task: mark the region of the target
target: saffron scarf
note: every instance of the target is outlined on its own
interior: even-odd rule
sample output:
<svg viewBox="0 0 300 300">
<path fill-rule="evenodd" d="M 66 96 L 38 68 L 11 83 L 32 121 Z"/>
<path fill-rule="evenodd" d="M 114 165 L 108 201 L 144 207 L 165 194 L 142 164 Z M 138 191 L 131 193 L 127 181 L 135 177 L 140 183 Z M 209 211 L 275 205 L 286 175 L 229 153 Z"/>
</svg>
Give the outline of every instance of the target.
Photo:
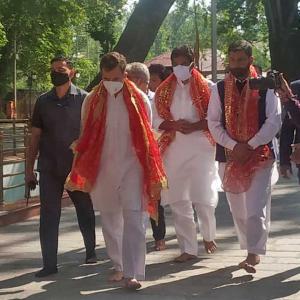
<svg viewBox="0 0 300 300">
<path fill-rule="evenodd" d="M 196 69 L 192 69 L 191 73 L 190 84 L 190 94 L 194 105 L 199 115 L 199 120 L 202 120 L 206 118 L 210 96 L 210 91 L 207 83 L 202 75 Z M 173 117 L 170 110 L 174 94 L 176 88 L 177 80 L 175 75 L 171 74 L 158 88 L 156 92 L 155 99 L 155 103 L 158 114 L 161 118 L 167 121 L 174 121 Z M 160 150 L 162 154 L 164 153 L 167 148 L 176 137 L 176 131 L 164 131 L 158 140 Z M 214 141 L 209 131 L 204 131 L 205 134 L 211 143 L 214 145 Z"/>
<path fill-rule="evenodd" d="M 225 97 L 224 101 L 225 107 L 225 125 L 227 132 L 231 138 L 240 143 L 247 143 L 259 130 L 259 99 L 260 101 L 259 91 L 250 89 L 248 80 L 241 93 L 238 90 L 235 82 L 235 78 L 230 72 L 225 79 Z M 268 145 L 257 147 L 250 158 L 244 165 L 231 159 L 232 151 L 226 148 L 227 163 L 226 164 L 224 177 L 222 181 L 224 191 L 234 193 L 241 193 L 247 191 L 251 184 L 255 171 L 263 165 L 270 157 L 271 152 Z M 252 65 L 250 68 L 250 75 L 253 79 L 257 77 L 256 71 Z"/>
<path fill-rule="evenodd" d="M 105 128 L 107 113 L 107 102 L 108 94 L 102 82 L 93 91 L 86 105 L 86 113 L 83 120 L 82 133 L 79 138 L 72 146 L 74 153 L 73 165 L 65 186 L 67 190 L 78 190 L 86 192 L 90 192 L 95 184 L 101 165 L 101 157 L 105 135 Z M 157 143 L 155 140 L 148 118 L 144 102 L 140 93 L 133 83 L 126 79 L 122 90 L 124 99 L 128 112 L 132 143 L 144 172 L 144 192 L 147 197 L 148 211 L 153 218 L 157 220 L 157 211 L 158 203 L 153 198 L 153 194 L 159 189 L 166 187 L 167 183 Z"/>
</svg>

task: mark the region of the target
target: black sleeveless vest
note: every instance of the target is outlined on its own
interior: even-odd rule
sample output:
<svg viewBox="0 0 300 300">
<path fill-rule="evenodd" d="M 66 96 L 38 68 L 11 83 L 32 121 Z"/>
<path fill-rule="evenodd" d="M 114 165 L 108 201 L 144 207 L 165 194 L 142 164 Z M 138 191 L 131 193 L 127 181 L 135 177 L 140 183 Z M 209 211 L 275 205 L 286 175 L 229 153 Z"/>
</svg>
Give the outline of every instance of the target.
<svg viewBox="0 0 300 300">
<path fill-rule="evenodd" d="M 263 125 L 266 119 L 266 98 L 267 90 L 262 90 L 258 92 L 260 96 L 259 103 L 259 127 L 260 129 Z M 225 129 L 226 129 L 225 118 L 225 82 L 224 80 L 217 82 L 217 86 L 221 104 L 222 108 L 222 122 Z M 222 146 L 218 144 L 216 144 L 216 161 L 221 162 L 226 162 L 225 148 Z M 272 151 L 274 151 L 273 150 L 272 140 L 268 145 Z"/>
</svg>

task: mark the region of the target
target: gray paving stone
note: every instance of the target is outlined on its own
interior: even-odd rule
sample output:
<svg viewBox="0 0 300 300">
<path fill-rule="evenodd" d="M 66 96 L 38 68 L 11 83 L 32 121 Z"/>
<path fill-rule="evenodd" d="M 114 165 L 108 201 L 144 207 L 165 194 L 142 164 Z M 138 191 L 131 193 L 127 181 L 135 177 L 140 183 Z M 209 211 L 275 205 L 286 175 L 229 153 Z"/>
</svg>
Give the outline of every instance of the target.
<svg viewBox="0 0 300 300">
<path fill-rule="evenodd" d="M 73 207 L 63 208 L 60 230 L 59 247 L 59 273 L 44 280 L 37 280 L 33 276 L 40 266 L 41 260 L 38 232 L 38 218 L 0 228 L 0 300 L 27 299 L 31 300 L 90 299 L 152 300 L 156 299 L 171 300 L 218 299 L 243 300 L 300 299 L 300 188 L 295 181 L 282 181 L 275 187 L 272 208 L 272 228 L 269 239 L 267 256 L 263 257 L 257 273 L 252 276 L 237 268 L 237 264 L 245 257 L 245 252 L 240 250 L 235 233 L 232 220 L 225 197 L 221 194 L 216 214 L 218 231 L 217 240 L 219 247 L 218 252 L 214 255 L 204 254 L 201 235 L 199 238 L 199 259 L 185 264 L 175 264 L 172 260 L 179 252 L 171 215 L 169 210 L 166 211 L 167 221 L 167 250 L 162 252 L 152 251 L 153 245 L 151 228 L 147 230 L 148 251 L 147 258 L 146 279 L 141 290 L 134 293 L 124 290 L 121 284 L 109 284 L 106 279 L 111 270 L 112 266 L 105 252 L 105 247 L 99 219 L 97 215 L 97 253 L 100 260 L 97 264 L 90 266 L 82 265 L 84 258 L 84 250 Z"/>
</svg>

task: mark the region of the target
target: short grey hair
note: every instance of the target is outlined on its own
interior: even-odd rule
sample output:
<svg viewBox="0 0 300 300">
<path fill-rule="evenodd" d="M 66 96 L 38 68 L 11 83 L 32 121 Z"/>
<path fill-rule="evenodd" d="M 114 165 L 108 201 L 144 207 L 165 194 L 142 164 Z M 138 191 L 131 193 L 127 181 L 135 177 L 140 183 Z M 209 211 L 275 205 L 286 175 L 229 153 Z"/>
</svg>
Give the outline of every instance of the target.
<svg viewBox="0 0 300 300">
<path fill-rule="evenodd" d="M 143 82 L 148 84 L 150 80 L 150 74 L 148 68 L 145 64 L 138 62 L 134 62 L 129 64 L 126 66 L 126 72 L 128 73 L 129 77 L 135 77 L 142 80 Z"/>
</svg>

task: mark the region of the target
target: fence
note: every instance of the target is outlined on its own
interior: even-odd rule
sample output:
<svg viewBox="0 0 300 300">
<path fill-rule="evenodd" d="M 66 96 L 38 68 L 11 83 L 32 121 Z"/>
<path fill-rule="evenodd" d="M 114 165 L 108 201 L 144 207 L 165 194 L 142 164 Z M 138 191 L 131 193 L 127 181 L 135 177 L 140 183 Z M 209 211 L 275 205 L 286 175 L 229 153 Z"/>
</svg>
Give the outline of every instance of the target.
<svg viewBox="0 0 300 300">
<path fill-rule="evenodd" d="M 12 185 L 4 186 L 4 179 L 8 177 L 12 177 L 20 175 L 24 175 L 25 178 L 26 158 L 26 150 L 28 146 L 29 138 L 29 120 L 25 119 L 16 119 L 8 120 L 2 119 L 4 120 L 0 120 L 0 205 L 4 203 L 4 191 L 10 190 L 25 186 L 25 181 L 24 179 L 19 183 Z M 24 170 L 16 172 L 9 173 L 5 173 L 4 169 L 6 165 L 17 164 L 24 162 Z"/>
</svg>

